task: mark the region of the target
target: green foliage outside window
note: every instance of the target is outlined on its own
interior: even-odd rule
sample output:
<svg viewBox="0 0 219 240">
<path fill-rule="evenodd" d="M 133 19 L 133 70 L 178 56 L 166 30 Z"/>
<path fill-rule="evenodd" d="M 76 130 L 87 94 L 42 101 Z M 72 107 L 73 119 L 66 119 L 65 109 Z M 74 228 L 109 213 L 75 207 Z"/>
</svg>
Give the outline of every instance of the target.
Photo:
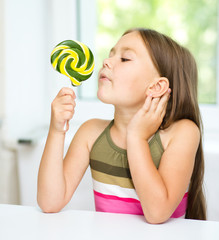
<svg viewBox="0 0 219 240">
<path fill-rule="evenodd" d="M 123 32 L 132 27 L 142 27 L 151 28 L 163 33 L 171 37 L 179 43 L 188 48 L 194 55 L 198 65 L 199 75 L 199 103 L 216 103 L 216 69 L 217 47 L 217 19 L 218 5 L 217 0 L 159 0 L 97 0 L 98 12 L 98 30 L 96 42 L 96 46 L 98 58 L 98 69 L 102 66 L 103 59 L 107 57 L 109 53 L 109 51 L 121 36 Z"/>
</svg>

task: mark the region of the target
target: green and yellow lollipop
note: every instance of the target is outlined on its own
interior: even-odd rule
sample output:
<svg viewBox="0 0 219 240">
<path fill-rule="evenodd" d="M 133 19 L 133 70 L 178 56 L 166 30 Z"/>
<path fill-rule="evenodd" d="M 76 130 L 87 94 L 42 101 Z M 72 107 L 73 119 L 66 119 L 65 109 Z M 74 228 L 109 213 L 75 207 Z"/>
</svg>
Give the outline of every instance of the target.
<svg viewBox="0 0 219 240">
<path fill-rule="evenodd" d="M 77 86 L 81 85 L 82 82 L 86 80 L 92 75 L 94 68 L 95 63 L 94 62 L 94 58 L 93 54 L 89 48 L 84 44 L 78 41 L 69 40 L 65 40 L 57 45 L 53 50 L 51 54 L 51 63 L 54 69 L 70 78 L 71 82 L 73 86 Z"/>
</svg>

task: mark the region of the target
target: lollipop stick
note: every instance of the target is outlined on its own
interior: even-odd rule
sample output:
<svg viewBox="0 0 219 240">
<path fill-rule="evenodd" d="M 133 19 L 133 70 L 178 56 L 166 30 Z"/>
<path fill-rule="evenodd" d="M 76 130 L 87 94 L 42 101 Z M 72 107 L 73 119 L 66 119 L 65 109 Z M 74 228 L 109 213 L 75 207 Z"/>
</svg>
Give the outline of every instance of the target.
<svg viewBox="0 0 219 240">
<path fill-rule="evenodd" d="M 63 129 L 65 132 L 67 129 L 67 122 L 69 121 L 66 121 Z"/>
<path fill-rule="evenodd" d="M 67 120 L 64 125 L 64 126 L 63 130 L 66 131 L 67 129 L 67 123 L 70 121 L 68 120 Z M 69 81 L 69 83 L 67 87 L 70 88 L 72 87 L 71 81 Z"/>
</svg>

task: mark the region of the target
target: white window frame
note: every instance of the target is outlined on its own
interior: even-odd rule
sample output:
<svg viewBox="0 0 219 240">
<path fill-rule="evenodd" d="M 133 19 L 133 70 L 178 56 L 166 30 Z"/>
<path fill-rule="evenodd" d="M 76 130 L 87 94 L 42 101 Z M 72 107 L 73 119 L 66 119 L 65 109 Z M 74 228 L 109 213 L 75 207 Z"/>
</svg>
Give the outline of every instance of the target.
<svg viewBox="0 0 219 240">
<path fill-rule="evenodd" d="M 96 11 L 96 0 L 76 0 L 76 5 L 80 5 L 77 8 L 78 20 L 78 24 L 77 39 L 82 42 L 86 44 L 91 48 L 95 56 L 95 39 L 97 23 L 96 16 L 97 12 Z M 76 114 L 75 113 L 73 124 L 75 120 L 76 122 L 80 123 L 92 118 L 113 119 L 113 106 L 111 105 L 104 104 L 96 98 L 91 99 L 87 98 L 80 98 L 80 88 L 85 87 L 87 83 L 85 81 L 78 89 L 78 94 Z M 92 76 L 92 80 L 97 81 L 97 73 L 98 69 L 96 69 Z"/>
<path fill-rule="evenodd" d="M 217 51 L 216 78 L 216 104 L 200 104 L 200 108 L 203 120 L 204 130 L 206 133 L 206 137 L 217 139 L 219 135 L 219 37 L 217 40 Z M 217 31 L 219 34 L 219 16 L 217 19 L 218 24 L 217 25 L 218 27 Z M 219 1 L 217 6 L 218 12 L 218 16 L 219 14 Z"/>
</svg>

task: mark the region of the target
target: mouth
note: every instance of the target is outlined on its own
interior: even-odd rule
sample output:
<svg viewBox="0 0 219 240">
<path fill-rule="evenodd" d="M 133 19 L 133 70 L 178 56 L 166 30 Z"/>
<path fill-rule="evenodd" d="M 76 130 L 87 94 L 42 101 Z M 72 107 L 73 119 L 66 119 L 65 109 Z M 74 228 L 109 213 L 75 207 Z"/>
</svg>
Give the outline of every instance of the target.
<svg viewBox="0 0 219 240">
<path fill-rule="evenodd" d="M 111 81 L 109 77 L 104 73 L 100 73 L 99 78 L 100 81 Z"/>
</svg>

